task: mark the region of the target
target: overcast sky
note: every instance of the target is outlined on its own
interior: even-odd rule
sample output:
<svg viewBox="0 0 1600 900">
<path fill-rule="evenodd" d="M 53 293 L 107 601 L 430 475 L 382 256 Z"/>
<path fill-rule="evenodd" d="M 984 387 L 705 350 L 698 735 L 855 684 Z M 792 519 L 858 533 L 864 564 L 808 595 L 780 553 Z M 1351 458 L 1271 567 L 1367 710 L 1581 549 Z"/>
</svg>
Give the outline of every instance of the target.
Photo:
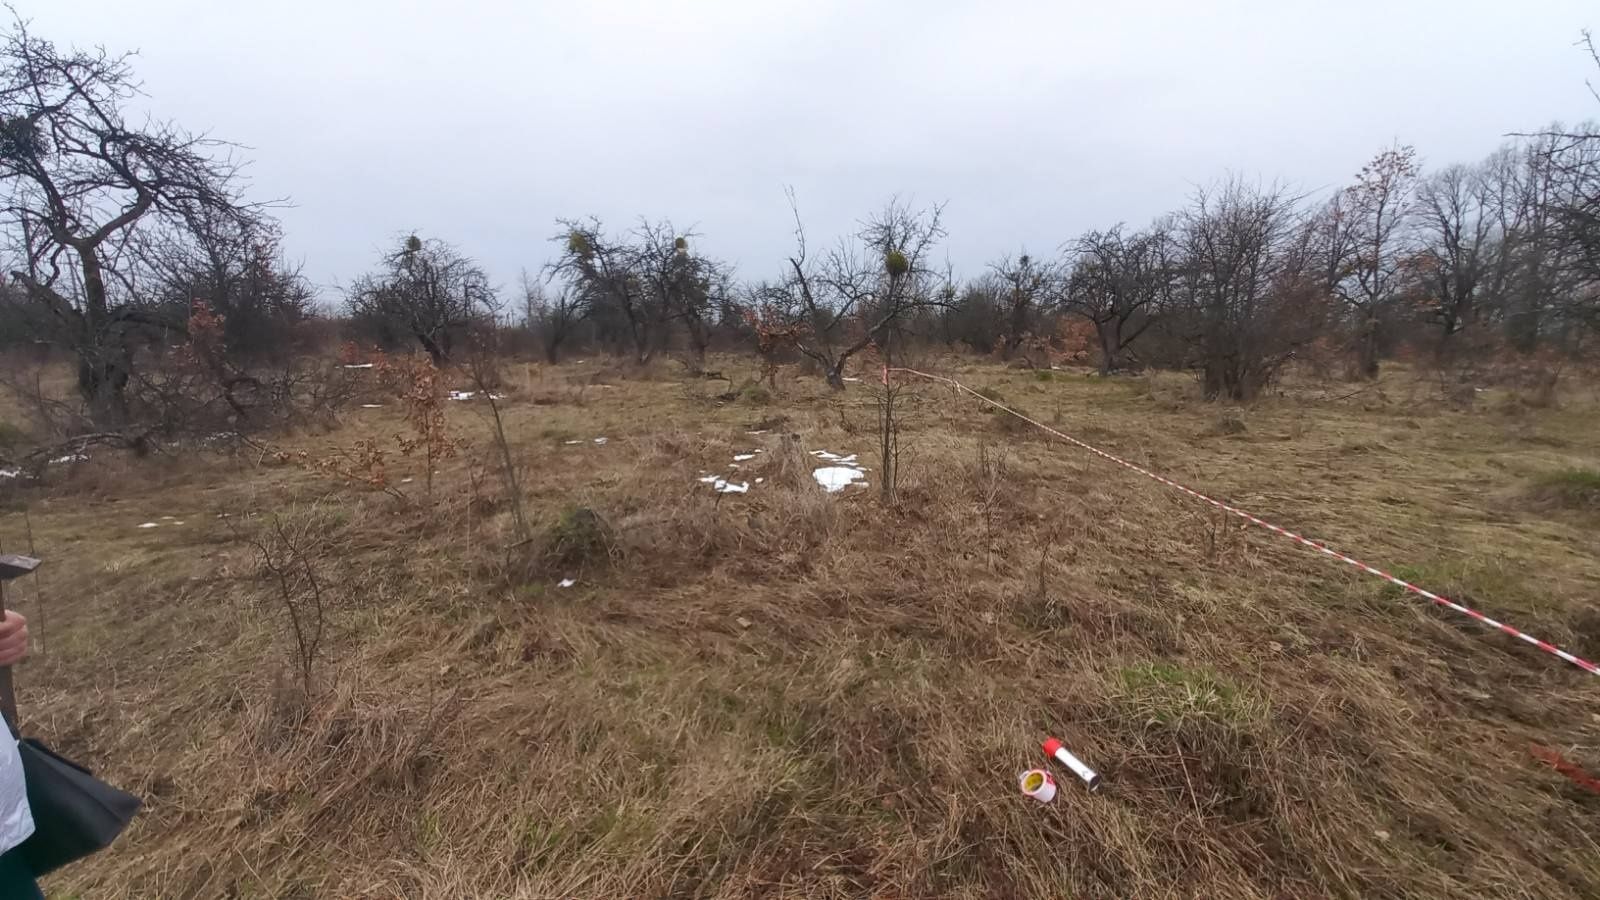
<svg viewBox="0 0 1600 900">
<path fill-rule="evenodd" d="M 479 259 L 505 289 L 550 258 L 556 217 L 595 215 L 618 227 L 649 215 L 702 231 L 701 248 L 756 278 L 776 273 L 792 240 L 784 186 L 793 185 L 814 241 L 843 233 L 891 195 L 947 204 L 947 255 L 961 273 L 1020 246 L 1045 254 L 1085 228 L 1145 221 L 1177 206 L 1194 187 L 1231 171 L 1315 190 L 1345 182 L 1370 155 L 1396 141 L 1413 144 L 1429 166 L 1479 159 L 1515 131 L 1600 115 L 1584 83 L 1600 76 L 1575 44 L 1585 26 L 1600 29 L 1600 5 L 1590 0 L 1343 0 L 1339 2 L 980 2 L 799 0 L 410 2 L 153 0 L 14 0 L 38 35 L 59 42 L 141 51 L 137 65 L 155 114 L 248 146 L 254 194 L 293 200 L 282 214 L 290 253 L 328 294 L 370 265 L 398 231 L 448 240 Z"/>
</svg>

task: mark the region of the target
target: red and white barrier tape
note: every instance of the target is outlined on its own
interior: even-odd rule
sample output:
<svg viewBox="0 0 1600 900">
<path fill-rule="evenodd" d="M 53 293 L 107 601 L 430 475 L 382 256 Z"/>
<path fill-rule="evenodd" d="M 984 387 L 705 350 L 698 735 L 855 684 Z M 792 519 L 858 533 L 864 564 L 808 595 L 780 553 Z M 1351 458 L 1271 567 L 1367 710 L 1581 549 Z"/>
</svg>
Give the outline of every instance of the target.
<svg viewBox="0 0 1600 900">
<path fill-rule="evenodd" d="M 1044 424 L 981 394 L 954 379 L 905 368 L 898 367 L 884 371 L 885 380 L 889 371 L 900 372 L 948 384 L 1074 445 L 1270 531 L 1288 538 L 1304 546 L 1382 579 L 1444 607 L 1466 615 L 1486 625 L 1534 646 L 1592 674 L 1600 675 L 1600 666 L 1445 597 L 1427 590 L 1379 569 L 1253 515 L 1102 450 Z"/>
</svg>

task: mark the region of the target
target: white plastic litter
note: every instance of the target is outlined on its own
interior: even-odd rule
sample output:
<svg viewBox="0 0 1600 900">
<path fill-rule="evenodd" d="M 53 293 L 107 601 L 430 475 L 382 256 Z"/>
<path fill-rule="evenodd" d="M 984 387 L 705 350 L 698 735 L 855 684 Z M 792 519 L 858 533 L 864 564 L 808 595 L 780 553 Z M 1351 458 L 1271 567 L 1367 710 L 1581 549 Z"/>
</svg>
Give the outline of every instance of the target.
<svg viewBox="0 0 1600 900">
<path fill-rule="evenodd" d="M 366 363 L 364 364 L 347 364 L 342 367 L 346 369 L 370 369 L 374 367 L 374 363 Z"/>
<path fill-rule="evenodd" d="M 826 492 L 833 493 L 839 491 L 854 483 L 864 484 L 865 473 L 859 469 L 847 466 L 827 466 L 814 469 L 813 476 Z"/>
<path fill-rule="evenodd" d="M 152 522 L 146 522 L 139 525 L 138 528 L 143 529 L 153 528 L 160 527 L 158 522 L 150 521 Z"/>
<path fill-rule="evenodd" d="M 21 474 L 21 469 L 0 469 L 0 478 L 18 478 Z"/>
<path fill-rule="evenodd" d="M 829 493 L 837 492 L 852 484 L 865 486 L 866 468 L 857 462 L 858 454 L 840 455 L 824 449 L 810 451 L 811 455 L 830 464 L 813 470 L 813 478 Z"/>
<path fill-rule="evenodd" d="M 750 460 L 755 458 L 756 452 L 736 454 L 733 458 L 734 462 L 741 462 Z"/>
<path fill-rule="evenodd" d="M 86 461 L 90 458 L 86 455 L 81 453 L 77 453 L 49 460 L 51 464 L 57 464 Z"/>
<path fill-rule="evenodd" d="M 569 445 L 578 445 L 584 443 L 583 441 L 574 439 L 564 441 L 564 444 Z"/>
<path fill-rule="evenodd" d="M 696 479 L 702 483 L 711 484 L 716 491 L 723 493 L 747 493 L 750 487 L 749 482 L 735 483 L 716 475 L 708 475 Z"/>
<path fill-rule="evenodd" d="M 605 445 L 608 441 L 608 437 L 598 437 L 593 439 L 593 443 L 600 445 Z"/>
<path fill-rule="evenodd" d="M 476 396 L 476 392 L 470 391 L 465 391 L 451 390 L 448 395 L 449 399 L 455 401 L 470 401 Z"/>
<path fill-rule="evenodd" d="M 561 588 L 570 588 L 576 584 L 576 579 L 568 577 L 561 580 L 558 585 Z"/>
<path fill-rule="evenodd" d="M 366 409 L 370 409 L 383 408 L 382 404 L 369 403 L 367 404 L 362 404 L 362 408 Z"/>
</svg>

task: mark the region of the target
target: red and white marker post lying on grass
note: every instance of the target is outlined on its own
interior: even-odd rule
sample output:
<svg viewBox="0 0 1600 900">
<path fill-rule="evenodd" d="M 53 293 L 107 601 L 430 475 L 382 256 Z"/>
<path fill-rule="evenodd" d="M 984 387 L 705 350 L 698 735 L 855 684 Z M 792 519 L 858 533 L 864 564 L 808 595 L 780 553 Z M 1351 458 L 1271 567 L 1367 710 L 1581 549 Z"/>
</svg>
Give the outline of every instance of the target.
<svg viewBox="0 0 1600 900">
<path fill-rule="evenodd" d="M 1042 743 L 1042 748 L 1047 756 L 1051 756 L 1063 764 L 1085 783 L 1088 789 L 1092 792 L 1098 789 L 1102 781 L 1101 776 L 1065 748 L 1060 740 L 1054 737 L 1049 737 Z"/>
</svg>

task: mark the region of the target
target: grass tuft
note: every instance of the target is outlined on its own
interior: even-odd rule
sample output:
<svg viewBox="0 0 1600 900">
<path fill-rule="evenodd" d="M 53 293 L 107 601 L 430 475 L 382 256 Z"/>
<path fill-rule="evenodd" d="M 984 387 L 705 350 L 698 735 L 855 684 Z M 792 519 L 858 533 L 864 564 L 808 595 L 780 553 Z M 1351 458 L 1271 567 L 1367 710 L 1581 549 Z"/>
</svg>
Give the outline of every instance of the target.
<svg viewBox="0 0 1600 900">
<path fill-rule="evenodd" d="M 1213 719 L 1232 724 L 1246 724 L 1259 719 L 1264 713 L 1264 705 L 1234 684 L 1208 669 L 1187 667 L 1179 663 L 1167 661 L 1156 661 L 1123 668 L 1119 674 L 1122 689 L 1151 720 L 1169 725 L 1192 719 Z"/>
</svg>

